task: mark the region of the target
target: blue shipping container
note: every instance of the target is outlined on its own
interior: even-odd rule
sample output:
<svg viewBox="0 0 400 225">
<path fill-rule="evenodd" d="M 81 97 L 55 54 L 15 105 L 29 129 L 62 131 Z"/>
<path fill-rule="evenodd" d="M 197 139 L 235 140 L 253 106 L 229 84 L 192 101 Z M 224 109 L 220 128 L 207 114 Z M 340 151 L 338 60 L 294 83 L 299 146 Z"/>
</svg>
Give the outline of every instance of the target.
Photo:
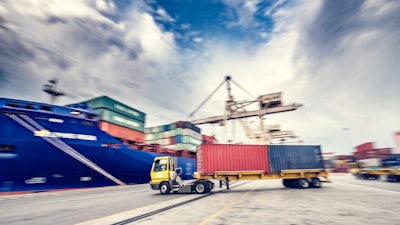
<svg viewBox="0 0 400 225">
<path fill-rule="evenodd" d="M 390 155 L 384 159 L 382 161 L 382 166 L 387 167 L 395 167 L 400 166 L 400 154 L 392 154 Z"/>
<path fill-rule="evenodd" d="M 201 133 L 201 129 L 198 127 L 192 124 L 192 125 L 191 129 L 197 133 Z"/>
<path fill-rule="evenodd" d="M 176 135 L 176 143 L 182 143 L 182 135 Z"/>
<path fill-rule="evenodd" d="M 170 129 L 170 125 L 168 124 L 166 125 L 164 125 L 164 131 L 169 131 Z"/>
<path fill-rule="evenodd" d="M 319 169 L 324 168 L 323 160 L 320 146 L 294 145 L 268 145 L 268 154 L 270 169 L 270 173 L 279 173 L 283 170 L 304 169 Z"/>
</svg>

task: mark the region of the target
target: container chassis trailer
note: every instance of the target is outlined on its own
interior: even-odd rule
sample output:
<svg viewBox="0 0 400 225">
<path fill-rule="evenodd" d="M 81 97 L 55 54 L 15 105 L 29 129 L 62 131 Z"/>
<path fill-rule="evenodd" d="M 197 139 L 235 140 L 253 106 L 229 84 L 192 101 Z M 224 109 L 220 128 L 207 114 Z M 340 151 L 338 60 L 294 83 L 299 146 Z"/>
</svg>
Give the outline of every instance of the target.
<svg viewBox="0 0 400 225">
<path fill-rule="evenodd" d="M 259 180 L 282 179 L 284 186 L 290 188 L 299 188 L 303 189 L 310 188 L 318 188 L 322 187 L 321 182 L 330 182 L 327 172 L 323 169 L 309 169 L 287 170 L 283 170 L 279 173 L 267 173 L 264 171 L 216 171 L 212 174 L 203 175 L 197 172 L 194 173 L 195 180 L 186 182 L 181 180 L 180 177 L 182 169 L 176 167 L 177 163 L 177 159 L 170 156 L 165 156 L 161 157 L 155 157 L 150 175 L 151 177 L 150 187 L 154 190 L 159 190 L 161 194 L 176 193 L 195 193 L 202 194 L 210 192 L 215 186 L 212 180 L 218 180 L 220 188 L 225 185 L 228 190 L 230 181 L 249 180 Z"/>
<path fill-rule="evenodd" d="M 386 180 L 389 182 L 400 182 L 400 170 L 391 168 L 386 168 L 388 169 L 381 168 L 383 169 L 360 169 L 356 172 L 353 173 L 355 177 L 366 180 L 369 179 L 380 179 L 381 176 L 386 176 Z"/>
</svg>

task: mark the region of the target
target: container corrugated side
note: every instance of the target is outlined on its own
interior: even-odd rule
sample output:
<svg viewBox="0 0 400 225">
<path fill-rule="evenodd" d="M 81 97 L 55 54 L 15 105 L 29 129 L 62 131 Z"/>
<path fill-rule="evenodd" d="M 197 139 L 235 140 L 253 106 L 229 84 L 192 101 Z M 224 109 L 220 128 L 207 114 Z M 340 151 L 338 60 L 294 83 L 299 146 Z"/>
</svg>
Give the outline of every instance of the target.
<svg viewBox="0 0 400 225">
<path fill-rule="evenodd" d="M 268 151 L 270 171 L 272 173 L 279 173 L 283 170 L 304 169 L 319 169 L 324 168 L 323 160 L 320 146 L 308 145 L 269 145 Z"/>
<path fill-rule="evenodd" d="M 145 135 L 144 133 L 121 126 L 103 121 L 100 121 L 99 124 L 100 128 L 104 131 L 115 137 L 133 141 L 141 143 L 143 143 L 145 139 Z"/>
<path fill-rule="evenodd" d="M 99 109 L 98 111 L 100 115 L 100 120 L 116 124 L 122 126 L 139 131 L 144 133 L 144 122 L 138 121 L 121 114 L 115 112 L 111 110 L 105 109 Z"/>
<path fill-rule="evenodd" d="M 263 171 L 269 174 L 268 157 L 267 145 L 245 145 L 223 144 L 201 144 L 197 149 L 197 168 L 199 173 L 204 175 L 208 175 L 212 174 L 217 171 Z"/>
</svg>

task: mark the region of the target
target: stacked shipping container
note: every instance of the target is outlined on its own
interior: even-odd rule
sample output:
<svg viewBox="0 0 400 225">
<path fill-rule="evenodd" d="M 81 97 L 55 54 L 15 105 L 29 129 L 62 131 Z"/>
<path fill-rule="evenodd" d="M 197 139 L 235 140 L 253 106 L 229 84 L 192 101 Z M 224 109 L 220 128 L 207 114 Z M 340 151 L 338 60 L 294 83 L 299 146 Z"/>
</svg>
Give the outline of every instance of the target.
<svg viewBox="0 0 400 225">
<path fill-rule="evenodd" d="M 400 154 L 390 154 L 392 155 L 388 155 L 385 159 L 382 160 L 382 166 L 387 167 L 396 167 L 400 168 Z"/>
<path fill-rule="evenodd" d="M 356 152 L 361 152 L 374 149 L 374 142 L 369 142 L 362 144 L 355 147 L 356 148 Z"/>
<path fill-rule="evenodd" d="M 100 121 L 99 125 L 102 130 L 117 138 L 129 143 L 143 143 L 145 138 L 144 130 L 145 118 L 145 113 L 117 101 L 106 96 L 102 96 L 84 102 L 90 107 L 98 112 Z"/>
<path fill-rule="evenodd" d="M 320 146 L 278 145 L 241 145 L 219 144 L 203 144 L 197 148 L 197 169 L 200 174 L 207 175 L 217 171 L 263 171 L 266 173 L 279 173 L 283 170 L 304 169 L 320 169 L 324 168 Z"/>
<path fill-rule="evenodd" d="M 391 148 L 382 148 L 376 149 L 375 147 L 375 143 L 373 142 L 369 142 L 362 144 L 355 147 L 356 151 L 354 153 L 354 159 L 359 163 L 362 168 L 378 168 L 382 166 L 382 159 L 386 158 L 387 156 L 391 154 Z"/>
<path fill-rule="evenodd" d="M 202 143 L 201 129 L 189 122 L 179 121 L 178 122 L 154 127 L 145 128 L 145 136 L 146 144 L 157 144 L 161 145 L 161 148 L 171 149 L 177 151 L 188 151 L 194 153 L 196 152 L 196 147 Z"/>
<path fill-rule="evenodd" d="M 377 158 L 381 159 L 386 157 L 391 154 L 391 148 L 382 148 L 378 149 L 375 149 L 367 150 L 359 152 L 354 152 L 354 155 L 355 159 L 360 160 L 366 159 Z"/>
</svg>

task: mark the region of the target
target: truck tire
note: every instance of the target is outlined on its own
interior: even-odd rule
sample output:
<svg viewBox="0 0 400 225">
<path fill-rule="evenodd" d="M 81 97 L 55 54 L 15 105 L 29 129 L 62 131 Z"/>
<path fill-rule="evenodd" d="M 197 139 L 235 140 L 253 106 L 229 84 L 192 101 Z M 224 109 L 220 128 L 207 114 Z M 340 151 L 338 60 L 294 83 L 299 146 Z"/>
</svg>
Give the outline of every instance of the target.
<svg viewBox="0 0 400 225">
<path fill-rule="evenodd" d="M 322 184 L 319 178 L 317 177 L 315 177 L 311 179 L 310 186 L 312 188 L 321 188 L 322 186 Z"/>
<path fill-rule="evenodd" d="M 296 184 L 297 182 L 297 187 L 301 189 L 305 189 L 309 188 L 310 185 L 307 179 L 303 178 L 298 178 Z"/>
<path fill-rule="evenodd" d="M 204 181 L 197 181 L 194 186 L 194 191 L 198 194 L 203 194 L 208 192 L 209 190 L 208 191 L 208 186 L 206 182 Z"/>
<path fill-rule="evenodd" d="M 171 190 L 170 185 L 166 182 L 162 182 L 160 186 L 160 193 L 163 194 L 169 194 Z"/>
</svg>

